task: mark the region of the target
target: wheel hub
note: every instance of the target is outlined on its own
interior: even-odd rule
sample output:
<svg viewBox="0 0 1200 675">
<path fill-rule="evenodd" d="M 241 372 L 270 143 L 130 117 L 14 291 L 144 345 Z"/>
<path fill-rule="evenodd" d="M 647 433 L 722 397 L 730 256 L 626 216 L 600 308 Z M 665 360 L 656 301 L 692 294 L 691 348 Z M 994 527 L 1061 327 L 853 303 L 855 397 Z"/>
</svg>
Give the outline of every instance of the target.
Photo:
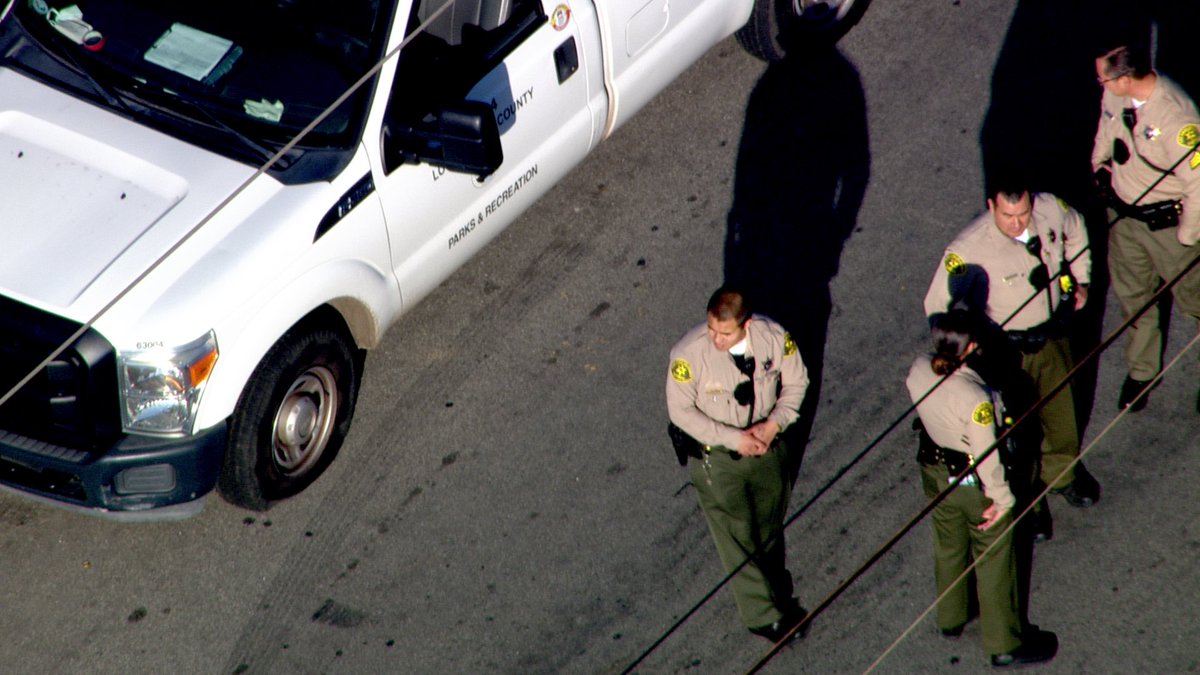
<svg viewBox="0 0 1200 675">
<path fill-rule="evenodd" d="M 302 475 L 316 463 L 325 449 L 331 436 L 338 409 L 338 392 L 334 375 L 327 367 L 314 366 L 297 377 L 283 398 L 277 410 L 274 426 L 274 461 L 283 474 L 290 477 Z"/>
<path fill-rule="evenodd" d="M 278 440 L 281 444 L 289 446 L 302 445 L 308 443 L 315 428 L 319 409 L 318 403 L 307 397 L 293 397 L 286 400 L 281 410 L 282 424 L 279 428 Z"/>
</svg>

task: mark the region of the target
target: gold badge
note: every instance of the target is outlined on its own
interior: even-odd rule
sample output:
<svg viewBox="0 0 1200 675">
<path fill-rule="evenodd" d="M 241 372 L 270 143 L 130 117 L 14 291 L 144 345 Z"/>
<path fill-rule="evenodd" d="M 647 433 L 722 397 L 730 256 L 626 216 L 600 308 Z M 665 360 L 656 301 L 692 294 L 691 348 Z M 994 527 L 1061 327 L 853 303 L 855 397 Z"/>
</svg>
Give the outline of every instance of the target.
<svg viewBox="0 0 1200 675">
<path fill-rule="evenodd" d="M 954 276 L 963 275 L 966 271 L 966 264 L 964 259 L 956 253 L 949 253 L 945 258 L 944 262 L 947 273 Z"/>
<path fill-rule="evenodd" d="M 784 339 L 783 353 L 785 358 L 792 356 L 797 353 L 797 346 L 790 334 L 790 333 L 785 332 Z"/>
<path fill-rule="evenodd" d="M 674 361 L 671 366 L 671 374 L 674 380 L 680 383 L 686 383 L 692 380 L 692 372 L 690 366 L 686 360 L 679 358 Z"/>
<path fill-rule="evenodd" d="M 982 426 L 991 426 L 994 422 L 994 410 L 991 402 L 981 402 L 974 410 L 972 414 L 972 421 Z"/>
</svg>

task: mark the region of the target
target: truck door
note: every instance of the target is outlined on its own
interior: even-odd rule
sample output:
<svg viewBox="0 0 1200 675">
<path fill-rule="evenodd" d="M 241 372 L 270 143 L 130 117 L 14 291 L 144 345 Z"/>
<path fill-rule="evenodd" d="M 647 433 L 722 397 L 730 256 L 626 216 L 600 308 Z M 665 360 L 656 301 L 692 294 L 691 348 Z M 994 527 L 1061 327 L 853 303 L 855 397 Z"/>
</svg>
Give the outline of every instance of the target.
<svg viewBox="0 0 1200 675">
<path fill-rule="evenodd" d="M 412 38 L 401 51 L 384 118 L 381 165 L 375 178 L 387 223 L 393 265 L 406 307 L 428 293 L 588 154 L 596 122 L 588 104 L 588 85 L 579 30 L 566 1 L 556 0 L 452 0 L 415 0 L 405 33 Z M 452 149 L 459 142 L 449 120 L 468 130 L 467 146 L 476 141 L 489 147 L 479 155 L 488 158 L 475 167 Z"/>
</svg>

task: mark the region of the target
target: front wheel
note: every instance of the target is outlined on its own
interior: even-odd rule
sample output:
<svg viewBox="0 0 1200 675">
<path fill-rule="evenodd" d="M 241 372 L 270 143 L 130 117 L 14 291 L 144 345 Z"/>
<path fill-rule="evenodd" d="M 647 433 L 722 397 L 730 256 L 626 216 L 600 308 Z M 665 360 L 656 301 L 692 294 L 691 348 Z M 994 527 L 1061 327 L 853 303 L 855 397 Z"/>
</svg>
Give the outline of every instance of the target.
<svg viewBox="0 0 1200 675">
<path fill-rule="evenodd" d="M 349 430 L 359 386 L 362 361 L 351 340 L 343 331 L 302 325 L 292 329 L 277 342 L 259 364 L 242 394 L 231 422 L 228 446 L 218 485 L 219 491 L 228 502 L 253 510 L 264 511 L 273 502 L 295 495 L 313 482 L 332 462 Z"/>
<path fill-rule="evenodd" d="M 870 0 L 757 0 L 749 20 L 736 34 L 738 42 L 751 54 L 766 61 L 781 61 L 789 48 L 833 44 L 860 19 Z"/>
</svg>

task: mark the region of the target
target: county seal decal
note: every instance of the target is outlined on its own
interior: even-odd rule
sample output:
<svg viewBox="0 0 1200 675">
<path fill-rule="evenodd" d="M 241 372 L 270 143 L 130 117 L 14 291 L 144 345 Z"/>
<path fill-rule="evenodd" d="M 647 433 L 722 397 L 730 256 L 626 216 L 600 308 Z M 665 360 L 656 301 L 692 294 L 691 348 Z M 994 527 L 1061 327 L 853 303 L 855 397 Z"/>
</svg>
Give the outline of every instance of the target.
<svg viewBox="0 0 1200 675">
<path fill-rule="evenodd" d="M 964 259 L 957 253 L 948 253 L 944 260 L 945 268 L 948 274 L 956 276 L 966 273 L 966 264 Z"/>
<path fill-rule="evenodd" d="M 797 353 L 797 345 L 789 333 L 785 331 L 784 338 L 783 353 L 785 358 L 792 356 Z"/>
<path fill-rule="evenodd" d="M 551 15 L 551 26 L 557 31 L 561 31 L 567 27 L 571 17 L 571 9 L 565 4 L 559 4 L 554 10 Z"/>
<path fill-rule="evenodd" d="M 1195 124 L 1187 124 L 1181 128 L 1177 136 L 1177 142 L 1183 147 L 1194 150 L 1200 142 L 1200 128 Z M 1193 153 L 1189 160 L 1189 167 L 1194 170 L 1200 165 L 1200 153 Z"/>
<path fill-rule="evenodd" d="M 692 376 L 692 372 L 690 366 L 686 360 L 681 358 L 676 358 L 671 366 L 671 375 L 676 382 L 683 383 L 691 382 Z"/>
<path fill-rule="evenodd" d="M 993 406 L 991 402 L 982 402 L 976 407 L 972 413 L 972 421 L 982 426 L 989 426 L 993 424 L 995 418 Z"/>
</svg>

